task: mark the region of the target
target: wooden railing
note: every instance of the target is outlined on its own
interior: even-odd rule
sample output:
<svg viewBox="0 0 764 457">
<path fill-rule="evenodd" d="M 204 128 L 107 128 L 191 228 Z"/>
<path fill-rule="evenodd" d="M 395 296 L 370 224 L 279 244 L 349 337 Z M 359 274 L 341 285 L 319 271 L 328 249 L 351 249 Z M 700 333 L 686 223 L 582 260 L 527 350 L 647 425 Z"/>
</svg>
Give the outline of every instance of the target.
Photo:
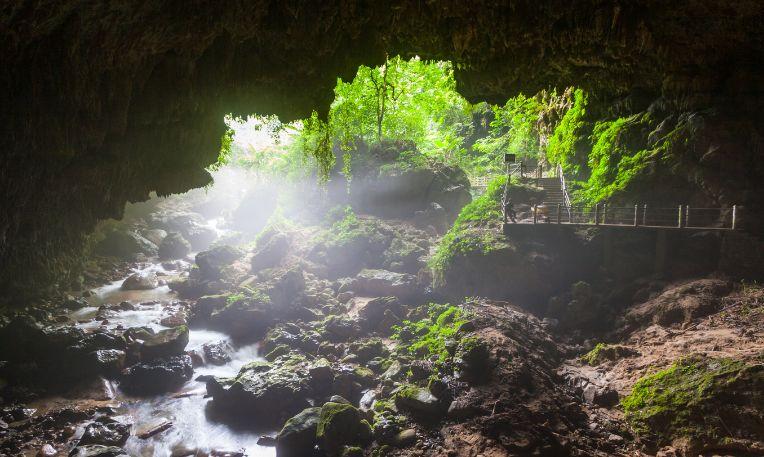
<svg viewBox="0 0 764 457">
<path fill-rule="evenodd" d="M 611 206 L 607 204 L 599 204 L 592 206 L 558 205 L 553 208 L 546 207 L 542 205 L 533 205 L 532 224 L 561 224 L 576 225 L 638 227 L 659 228 L 676 228 L 722 230 L 736 230 L 737 206 L 718 208 L 698 208 L 687 205 L 681 205 L 672 208 L 660 207 L 652 207 L 645 204 L 629 206 Z M 531 221 L 519 221 L 523 223 L 531 223 Z"/>
</svg>

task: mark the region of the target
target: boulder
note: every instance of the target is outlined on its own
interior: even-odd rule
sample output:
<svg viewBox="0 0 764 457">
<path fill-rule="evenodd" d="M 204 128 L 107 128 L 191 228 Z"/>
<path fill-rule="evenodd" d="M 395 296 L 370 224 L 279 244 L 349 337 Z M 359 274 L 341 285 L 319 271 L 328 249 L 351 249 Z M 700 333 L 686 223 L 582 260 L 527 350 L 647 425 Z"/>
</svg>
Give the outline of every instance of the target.
<svg viewBox="0 0 764 457">
<path fill-rule="evenodd" d="M 398 318 L 403 315 L 403 310 L 399 301 L 396 297 L 380 297 L 370 300 L 363 304 L 358 309 L 358 313 L 360 325 L 366 330 L 383 330 L 381 323 L 388 319 L 384 316 L 387 312 L 391 313 Z"/>
<path fill-rule="evenodd" d="M 369 296 L 375 296 L 379 297 L 388 296 L 394 296 L 403 299 L 411 299 L 423 294 L 415 276 L 405 273 L 398 273 L 386 270 L 372 269 L 363 269 L 355 278 L 351 287 L 355 292 Z"/>
<path fill-rule="evenodd" d="M 79 446 L 86 445 L 120 446 L 124 445 L 130 435 L 131 425 L 117 421 L 113 419 L 104 416 L 97 419 L 86 427 L 82 436 L 79 442 Z"/>
<path fill-rule="evenodd" d="M 399 410 L 408 412 L 417 417 L 433 420 L 439 419 L 446 413 L 447 409 L 428 389 L 414 386 L 403 386 L 395 393 L 394 397 L 396 406 Z"/>
<path fill-rule="evenodd" d="M 178 259 L 186 257 L 191 251 L 191 246 L 181 234 L 176 232 L 170 232 L 162 241 L 159 246 L 158 253 L 160 259 Z"/>
<path fill-rule="evenodd" d="M 372 430 L 370 425 L 359 410 L 350 404 L 343 403 L 327 402 L 321 408 L 316 433 L 320 447 L 330 456 L 340 456 L 344 447 L 356 445 L 365 446 L 372 441 Z"/>
<path fill-rule="evenodd" d="M 470 184 L 466 173 L 458 167 L 442 166 L 407 168 L 396 166 L 394 162 L 387 162 L 388 159 L 378 159 L 389 165 L 384 167 L 375 167 L 365 176 L 354 177 L 350 187 L 351 198 L 354 207 L 362 207 L 372 214 L 387 218 L 412 218 L 417 211 L 426 210 L 432 201 L 438 204 L 444 209 L 450 223 L 454 220 L 462 207 L 471 201 Z M 394 145 L 401 152 L 412 149 L 413 145 Z"/>
<path fill-rule="evenodd" d="M 413 242 L 399 237 L 394 237 L 390 245 L 384 253 L 384 267 L 390 270 L 401 272 L 416 274 L 425 264 L 420 260 L 426 253 L 425 249 Z"/>
<path fill-rule="evenodd" d="M 258 245 L 253 254 L 251 261 L 252 272 L 256 273 L 263 269 L 274 267 L 278 265 L 288 252 L 289 246 L 289 238 L 285 233 L 278 232 L 269 237 L 265 240 L 258 240 Z"/>
<path fill-rule="evenodd" d="M 141 253 L 149 256 L 153 256 L 157 254 L 157 245 L 135 232 L 130 230 L 116 229 L 108 232 L 103 239 L 96 244 L 95 252 L 100 255 L 117 257 L 128 260 L 133 260 L 136 254 Z"/>
<path fill-rule="evenodd" d="M 256 362 L 245 365 L 234 378 L 214 378 L 207 381 L 207 393 L 213 397 L 213 405 L 222 415 L 243 419 L 262 426 L 272 426 L 280 424 L 285 420 L 310 406 L 308 401 L 313 392 L 310 383 L 309 366 L 301 357 L 281 357 L 276 363 Z"/>
<path fill-rule="evenodd" d="M 282 428 L 276 439 L 276 452 L 278 457 L 301 457 L 311 455 L 317 442 L 316 432 L 321 410 L 318 406 L 305 409 L 301 412 L 287 421 Z"/>
<path fill-rule="evenodd" d="M 89 354 L 94 371 L 102 375 L 109 377 L 117 376 L 125 366 L 126 354 L 124 351 L 116 349 L 102 349 L 94 351 Z"/>
<path fill-rule="evenodd" d="M 149 395 L 174 390 L 190 379 L 193 373 L 192 359 L 187 355 L 180 355 L 162 359 L 157 359 L 132 366 L 122 371 L 121 388 L 130 394 L 143 395 Z"/>
<path fill-rule="evenodd" d="M 202 252 L 198 253 L 195 258 L 196 263 L 199 268 L 199 272 L 202 279 L 219 279 L 221 276 L 221 270 L 230 265 L 243 256 L 243 252 L 234 247 L 226 245 L 221 245 Z"/>
<path fill-rule="evenodd" d="M 205 362 L 214 365 L 223 365 L 231 361 L 231 353 L 233 352 L 233 348 L 225 340 L 213 343 L 207 343 L 202 346 Z"/>
<path fill-rule="evenodd" d="M 458 369 L 460 379 L 467 381 L 473 384 L 482 384 L 488 381 L 491 375 L 490 356 L 490 349 L 488 343 L 481 339 L 474 337 L 462 338 L 456 349 L 454 357 Z"/>
<path fill-rule="evenodd" d="M 149 290 L 157 288 L 159 285 L 159 281 L 155 272 L 151 271 L 144 271 L 142 272 L 137 272 L 132 274 L 126 278 L 121 286 L 121 289 L 126 290 Z"/>
<path fill-rule="evenodd" d="M 183 238 L 188 241 L 193 248 L 199 250 L 204 249 L 210 245 L 217 237 L 215 230 L 209 227 L 204 219 L 200 214 L 191 212 L 183 211 L 170 210 L 153 213 L 149 218 L 149 224 L 153 227 L 162 229 L 168 232 L 176 232 L 182 235 Z"/>
<path fill-rule="evenodd" d="M 237 340 L 255 341 L 261 338 L 273 323 L 274 318 L 270 301 L 267 296 L 256 296 L 254 297 L 244 297 L 233 299 L 229 298 L 223 307 L 215 310 L 210 314 L 209 321 L 211 327 L 224 332 Z"/>
<path fill-rule="evenodd" d="M 189 340 L 189 330 L 187 326 L 183 325 L 170 329 L 162 330 L 150 335 L 145 335 L 140 348 L 141 360 L 148 360 L 167 357 L 182 354 Z"/>
<path fill-rule="evenodd" d="M 408 447 L 414 444 L 417 441 L 416 432 L 414 429 L 406 429 L 401 431 L 392 438 L 392 444 L 397 447 L 402 448 Z"/>
<path fill-rule="evenodd" d="M 167 236 L 167 231 L 160 229 L 146 229 L 141 231 L 141 235 L 148 240 L 157 246 L 159 246 L 164 238 Z"/>
</svg>

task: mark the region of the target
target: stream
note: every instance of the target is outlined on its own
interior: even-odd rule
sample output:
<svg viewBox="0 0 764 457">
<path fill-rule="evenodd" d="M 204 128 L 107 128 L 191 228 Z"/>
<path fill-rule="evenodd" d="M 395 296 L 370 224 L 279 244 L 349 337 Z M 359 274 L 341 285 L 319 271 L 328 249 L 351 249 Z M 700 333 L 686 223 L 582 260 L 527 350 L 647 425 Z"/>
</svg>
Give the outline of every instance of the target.
<svg viewBox="0 0 764 457">
<path fill-rule="evenodd" d="M 176 391 L 150 397 L 136 397 L 127 395 L 121 391 L 117 383 L 113 383 L 114 401 L 119 403 L 118 413 L 133 424 L 133 432 L 124 447 L 130 456 L 225 455 L 229 453 L 243 452 L 248 456 L 275 456 L 275 448 L 258 445 L 257 441 L 263 434 L 274 435 L 275 430 L 255 430 L 231 426 L 214 420 L 208 404 L 212 400 L 204 397 L 206 390 L 205 383 L 195 380 L 200 376 L 234 376 L 244 364 L 262 359 L 257 344 L 238 346 L 224 333 L 202 328 L 190 328 L 188 351 L 199 349 L 205 344 L 226 341 L 234 348 L 230 362 L 220 366 L 208 365 L 195 367 L 193 378 Z M 145 326 L 158 330 L 168 328 L 160 323 L 161 318 L 167 316 L 165 307 L 178 299 L 168 286 L 164 285 L 152 290 L 121 290 L 123 278 L 94 290 L 94 295 L 88 298 L 90 306 L 74 311 L 69 316 L 76 326 L 84 329 L 105 328 L 127 328 Z M 101 304 L 117 304 L 126 300 L 136 305 L 134 310 L 121 310 L 109 315 L 106 323 L 95 317 Z M 136 431 L 164 420 L 172 421 L 172 427 L 147 439 L 136 437 Z M 135 269 L 131 272 L 155 271 L 160 277 L 180 274 L 179 270 L 169 270 L 158 263 L 151 263 Z"/>
</svg>

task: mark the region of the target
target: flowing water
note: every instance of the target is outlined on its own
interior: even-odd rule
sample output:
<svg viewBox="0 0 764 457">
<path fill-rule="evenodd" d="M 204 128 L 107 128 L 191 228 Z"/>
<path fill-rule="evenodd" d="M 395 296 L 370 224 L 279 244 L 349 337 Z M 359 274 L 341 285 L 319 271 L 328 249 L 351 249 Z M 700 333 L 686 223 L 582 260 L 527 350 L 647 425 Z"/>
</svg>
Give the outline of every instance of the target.
<svg viewBox="0 0 764 457">
<path fill-rule="evenodd" d="M 204 383 L 196 380 L 199 375 L 232 376 L 246 363 L 261 359 L 257 344 L 236 346 L 226 334 L 207 329 L 191 328 L 187 350 L 200 349 L 204 344 L 225 341 L 235 348 L 229 363 L 221 366 L 208 365 L 195 368 L 193 378 L 177 391 L 151 397 L 131 397 L 122 392 L 118 385 L 114 385 L 114 400 L 120 402 L 119 412 L 134 424 L 133 432 L 147 426 L 166 420 L 172 421 L 172 427 L 148 439 L 141 439 L 132 434 L 124 447 L 130 456 L 169 456 L 184 449 L 198 451 L 198 456 L 214 451 L 218 453 L 244 451 L 247 456 L 275 456 L 275 448 L 257 445 L 257 440 L 264 434 L 273 435 L 275 430 L 258 430 L 236 427 L 216 421 L 211 413 Z M 158 330 L 166 327 L 160 324 L 161 317 L 167 317 L 167 306 L 178 299 L 166 285 L 150 290 L 128 291 L 120 290 L 123 280 L 119 280 L 95 290 L 95 295 L 87 299 L 93 305 L 112 304 L 128 301 L 136 305 L 135 310 L 111 312 L 105 324 L 100 320 L 93 320 L 99 309 L 94 305 L 72 312 L 70 316 L 79 328 L 116 327 L 126 328 L 140 326 L 146 326 Z M 161 264 L 150 264 L 134 272 L 153 271 L 162 275 L 174 275 L 180 272 L 166 269 Z"/>
</svg>

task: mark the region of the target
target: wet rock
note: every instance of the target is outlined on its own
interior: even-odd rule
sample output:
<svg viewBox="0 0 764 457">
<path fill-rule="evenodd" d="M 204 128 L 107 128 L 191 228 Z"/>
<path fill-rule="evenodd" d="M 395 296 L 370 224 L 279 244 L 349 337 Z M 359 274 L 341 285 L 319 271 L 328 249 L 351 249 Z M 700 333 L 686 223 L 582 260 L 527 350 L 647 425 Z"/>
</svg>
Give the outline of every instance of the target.
<svg viewBox="0 0 764 457">
<path fill-rule="evenodd" d="M 132 274 L 125 279 L 121 287 L 124 290 L 148 290 L 157 288 L 159 285 L 159 281 L 155 272 L 151 271 L 144 272 L 139 272 Z"/>
<path fill-rule="evenodd" d="M 262 295 L 251 297 L 243 297 L 227 300 L 221 308 L 215 310 L 210 314 L 209 323 L 212 328 L 222 331 L 234 338 L 234 339 L 252 341 L 260 339 L 273 323 L 274 318 L 269 297 Z"/>
<path fill-rule="evenodd" d="M 233 352 L 233 348 L 225 340 L 213 343 L 205 343 L 202 347 L 205 361 L 210 364 L 215 365 L 223 365 L 231 361 L 231 352 Z"/>
<path fill-rule="evenodd" d="M 123 370 L 121 387 L 127 392 L 131 394 L 144 395 L 160 393 L 175 389 L 191 378 L 193 371 L 191 358 L 185 354 L 164 359 L 156 359 L 149 362 L 138 364 Z"/>
<path fill-rule="evenodd" d="M 124 367 L 126 358 L 126 354 L 124 351 L 116 349 L 103 349 L 90 353 L 94 367 L 96 372 L 110 377 L 118 375 Z"/>
<path fill-rule="evenodd" d="M 399 432 L 392 440 L 391 444 L 397 447 L 401 448 L 410 447 L 417 441 L 416 432 L 414 429 L 406 429 Z"/>
<path fill-rule="evenodd" d="M 484 341 L 474 337 L 469 337 L 461 340 L 456 350 L 455 359 L 459 372 L 460 378 L 473 384 L 481 384 L 487 382 L 490 378 L 491 373 L 490 360 L 490 349 L 488 344 Z"/>
<path fill-rule="evenodd" d="M 91 445 L 87 445 L 83 446 L 78 446 L 72 450 L 69 455 L 71 457 L 129 457 L 127 453 L 121 448 L 113 446 Z"/>
<path fill-rule="evenodd" d="M 202 278 L 207 279 L 219 279 L 224 268 L 229 266 L 243 256 L 243 252 L 234 247 L 226 245 L 221 245 L 199 253 L 196 255 L 195 260 Z"/>
<path fill-rule="evenodd" d="M 324 327 L 328 337 L 331 341 L 336 342 L 344 341 L 357 335 L 360 331 L 359 327 L 356 321 L 348 317 L 344 316 L 333 315 L 324 320 Z"/>
<path fill-rule="evenodd" d="M 167 259 L 180 259 L 186 257 L 191 251 L 191 245 L 184 239 L 182 235 L 176 232 L 171 232 L 163 239 L 158 250 L 159 258 L 164 260 Z"/>
<path fill-rule="evenodd" d="M 274 267 L 278 265 L 288 252 L 289 244 L 289 239 L 286 234 L 279 232 L 267 238 L 258 240 L 258 245 L 253 254 L 251 261 L 251 268 L 253 273 L 257 273 L 261 270 Z"/>
<path fill-rule="evenodd" d="M 372 338 L 354 342 L 350 344 L 349 351 L 350 353 L 355 355 L 357 361 L 362 364 L 366 364 L 371 360 L 378 357 L 386 357 L 390 352 L 380 338 Z"/>
<path fill-rule="evenodd" d="M 188 241 L 193 248 L 199 250 L 204 249 L 210 245 L 217 237 L 215 230 L 207 226 L 205 220 L 200 214 L 191 212 L 174 210 L 166 210 L 151 214 L 148 221 L 151 226 L 168 231 L 168 236 L 174 232 L 179 233 L 184 239 Z"/>
<path fill-rule="evenodd" d="M 142 425 L 137 428 L 136 432 L 136 436 L 141 439 L 147 439 L 160 433 L 172 427 L 173 425 L 172 421 L 163 418 L 159 418 L 151 422 Z"/>
<path fill-rule="evenodd" d="M 409 412 L 413 415 L 428 419 L 438 419 L 444 415 L 446 411 L 443 404 L 434 396 L 430 392 L 428 389 L 414 386 L 405 386 L 398 389 L 394 396 L 396 406 L 399 410 Z"/>
<path fill-rule="evenodd" d="M 373 330 L 384 331 L 390 329 L 384 321 L 387 320 L 386 313 L 390 313 L 399 321 L 399 316 L 402 316 L 403 312 L 400 302 L 396 297 L 389 296 L 387 297 L 380 297 L 370 300 L 358 308 L 359 321 L 362 327 L 367 330 Z"/>
<path fill-rule="evenodd" d="M 472 396 L 467 396 L 465 397 L 461 397 L 453 400 L 449 406 L 447 413 L 448 417 L 457 420 L 463 420 L 489 413 L 480 404 L 479 399 Z"/>
<path fill-rule="evenodd" d="M 277 438 L 272 436 L 264 435 L 263 435 L 258 438 L 257 443 L 258 445 L 263 446 L 271 447 L 275 447 L 277 443 Z"/>
<path fill-rule="evenodd" d="M 183 325 L 178 327 L 159 331 L 153 334 L 144 337 L 140 348 L 141 360 L 150 360 L 156 358 L 162 358 L 182 354 L 189 340 L 189 330 L 187 326 Z"/>
<path fill-rule="evenodd" d="M 355 278 L 352 285 L 352 289 L 358 293 L 368 296 L 375 296 L 379 297 L 394 296 L 403 299 L 411 299 L 421 295 L 421 291 L 415 276 L 405 273 L 400 273 L 384 270 L 363 269 Z"/>
<path fill-rule="evenodd" d="M 130 424 L 126 424 L 107 417 L 102 417 L 97 419 L 86 427 L 78 445 L 93 445 L 116 446 L 121 446 L 125 444 L 130 434 Z"/>
<path fill-rule="evenodd" d="M 582 396 L 585 402 L 589 404 L 605 407 L 611 407 L 616 405 L 619 400 L 618 392 L 613 389 L 606 386 L 602 387 L 595 386 L 594 384 L 588 384 L 583 389 Z"/>
<path fill-rule="evenodd" d="M 417 244 L 410 241 L 397 237 L 392 240 L 390 245 L 384 253 L 384 267 L 390 270 L 401 272 L 416 274 L 425 264 L 420 259 L 426 254 L 425 250 Z"/>
<path fill-rule="evenodd" d="M 328 402 L 321 407 L 316 433 L 317 438 L 322 449 L 330 456 L 340 455 L 344 447 L 355 445 L 365 446 L 372 441 L 372 432 L 371 427 L 359 410 L 349 404 Z"/>
<path fill-rule="evenodd" d="M 69 310 L 76 310 L 85 307 L 89 306 L 88 302 L 82 298 L 77 298 L 69 296 L 63 303 L 62 307 Z"/>
<path fill-rule="evenodd" d="M 280 358 L 277 363 L 255 362 L 245 365 L 234 378 L 214 378 L 207 382 L 207 393 L 213 397 L 213 406 L 224 415 L 245 419 L 257 424 L 270 426 L 279 424 L 310 405 L 308 401 L 313 392 L 310 383 L 309 364 L 297 356 Z"/>
<path fill-rule="evenodd" d="M 157 245 L 133 231 L 117 229 L 108 232 L 103 239 L 96 244 L 95 252 L 101 255 L 117 257 L 128 260 L 133 260 L 138 252 L 149 256 L 153 256 L 157 254 Z"/>
<path fill-rule="evenodd" d="M 318 443 L 316 434 L 321 408 L 317 407 L 307 408 L 295 416 L 289 419 L 283 426 L 276 439 L 276 452 L 279 457 L 300 457 L 312 454 L 314 446 Z"/>
<path fill-rule="evenodd" d="M 154 244 L 154 245 L 159 246 L 164 238 L 167 236 L 167 231 L 160 229 L 146 229 L 139 232 L 142 236 Z"/>
</svg>

